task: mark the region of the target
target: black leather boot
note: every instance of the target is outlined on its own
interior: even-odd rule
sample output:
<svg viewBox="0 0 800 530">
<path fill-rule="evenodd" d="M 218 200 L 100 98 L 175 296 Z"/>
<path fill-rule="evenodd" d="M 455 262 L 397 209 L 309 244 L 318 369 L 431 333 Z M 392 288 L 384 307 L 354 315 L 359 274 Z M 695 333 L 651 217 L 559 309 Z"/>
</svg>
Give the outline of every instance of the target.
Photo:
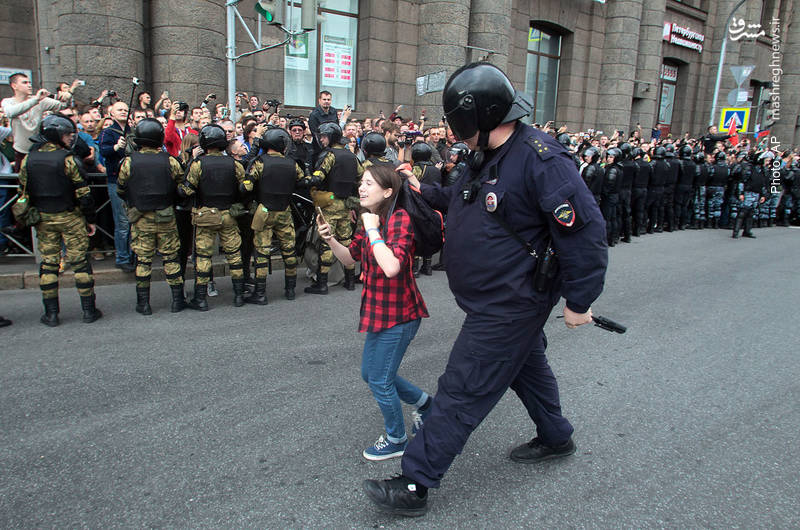
<svg viewBox="0 0 800 530">
<path fill-rule="evenodd" d="M 268 300 L 266 294 L 266 279 L 256 279 L 255 282 L 253 293 L 245 298 L 245 302 L 250 304 L 263 305 L 268 305 Z"/>
<path fill-rule="evenodd" d="M 40 322 L 48 326 L 53 327 L 58 326 L 60 322 L 58 317 L 59 309 L 59 301 L 57 297 L 55 298 L 49 298 L 43 299 L 43 304 L 46 312 L 40 317 Z"/>
<path fill-rule="evenodd" d="M 432 274 L 432 257 L 424 257 L 423 259 L 423 263 L 421 269 L 421 274 L 428 275 L 426 276 L 431 276 Z"/>
<path fill-rule="evenodd" d="M 741 228 L 743 223 L 743 219 L 742 216 L 737 216 L 733 223 L 733 229 L 732 238 L 736 239 L 737 238 L 739 237 L 738 233 Z"/>
<path fill-rule="evenodd" d="M 292 276 L 290 277 L 285 277 L 285 298 L 288 300 L 295 300 L 296 297 L 295 293 L 296 281 L 296 276 Z"/>
<path fill-rule="evenodd" d="M 176 313 L 181 311 L 187 307 L 184 292 L 184 284 L 170 286 L 172 297 L 171 312 Z"/>
<path fill-rule="evenodd" d="M 245 282 L 244 278 L 240 279 L 232 279 L 232 285 L 234 294 L 233 305 L 236 307 L 240 307 L 245 304 L 244 295 L 244 286 Z"/>
<path fill-rule="evenodd" d="M 756 238 L 756 236 L 752 233 L 753 221 L 752 217 L 749 218 L 744 221 L 744 228 L 743 237 L 752 238 Z"/>
<path fill-rule="evenodd" d="M 304 289 L 304 293 L 327 295 L 328 293 L 328 274 L 319 272 L 317 276 L 317 281 Z"/>
<path fill-rule="evenodd" d="M 135 310 L 139 313 L 143 315 L 152 315 L 152 310 L 149 302 L 150 300 L 150 287 L 136 287 L 137 302 Z"/>
<path fill-rule="evenodd" d="M 96 308 L 95 299 L 95 295 L 93 295 L 80 297 L 83 311 L 83 317 L 82 319 L 84 323 L 90 323 L 94 322 L 102 317 L 102 312 Z"/>
<path fill-rule="evenodd" d="M 209 309 L 207 298 L 208 287 L 206 283 L 202 285 L 195 283 L 194 290 L 194 294 L 192 299 L 188 303 L 188 307 L 195 310 L 202 311 L 208 311 Z"/>
<path fill-rule="evenodd" d="M 346 290 L 351 291 L 355 290 L 355 269 L 345 269 L 344 272 L 345 277 L 344 278 L 344 283 L 343 285 Z"/>
</svg>

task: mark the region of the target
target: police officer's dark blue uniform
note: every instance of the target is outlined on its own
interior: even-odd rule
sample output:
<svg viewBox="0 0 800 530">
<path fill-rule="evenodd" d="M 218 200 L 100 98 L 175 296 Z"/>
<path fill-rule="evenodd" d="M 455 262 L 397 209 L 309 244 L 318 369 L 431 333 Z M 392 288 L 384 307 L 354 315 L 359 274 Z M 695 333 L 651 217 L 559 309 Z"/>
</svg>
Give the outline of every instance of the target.
<svg viewBox="0 0 800 530">
<path fill-rule="evenodd" d="M 605 223 L 594 198 L 578 174 L 569 154 L 549 135 L 520 123 L 510 125 L 511 136 L 493 151 L 487 151 L 489 132 L 500 124 L 514 122 L 528 113 L 529 107 L 500 70 L 483 62 L 464 67 L 452 75 L 444 94 L 446 112 L 454 110 L 447 97 L 455 92 L 459 108 L 474 108 L 478 129 L 464 131 L 450 113 L 447 118 L 457 136 L 469 139 L 478 133 L 479 157 L 485 155 L 483 163 L 473 159 L 473 166 L 454 186 L 421 185 L 424 198 L 435 207 L 447 210 L 448 219 L 444 253 L 459 267 L 448 268 L 448 281 L 458 304 L 467 313 L 423 428 L 405 450 L 402 462 L 403 476 L 385 481 L 365 481 L 366 494 L 383 509 L 404 515 L 422 515 L 427 508 L 427 487 L 436 487 L 471 433 L 510 387 L 517 393 L 535 423 L 538 437 L 512 451 L 512 458 L 526 462 L 574 453 L 571 424 L 561 414 L 557 384 L 544 353 L 547 343 L 542 329 L 551 311 L 561 296 L 566 298 L 569 311 L 584 315 L 602 290 L 607 262 Z M 550 239 L 559 256 L 561 274 L 546 293 L 533 289 L 534 259 L 494 216 L 500 216 L 541 255 Z M 511 94 L 492 125 L 480 127 L 483 109 L 481 93 L 502 93 L 507 86 Z"/>
</svg>

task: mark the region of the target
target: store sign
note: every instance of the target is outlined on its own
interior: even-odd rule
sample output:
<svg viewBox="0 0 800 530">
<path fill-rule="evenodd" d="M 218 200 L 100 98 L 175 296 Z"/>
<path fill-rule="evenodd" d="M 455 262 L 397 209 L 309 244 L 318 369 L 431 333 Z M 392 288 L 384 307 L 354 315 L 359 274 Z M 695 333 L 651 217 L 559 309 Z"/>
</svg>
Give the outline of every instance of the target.
<svg viewBox="0 0 800 530">
<path fill-rule="evenodd" d="M 665 65 L 667 64 L 662 64 L 661 79 L 666 81 L 677 82 L 678 74 L 678 68 L 673 66 Z"/>
<path fill-rule="evenodd" d="M 349 88 L 353 88 L 353 64 L 354 50 L 352 41 L 346 38 L 329 35 L 323 36 L 322 57 L 322 63 L 321 84 L 325 86 L 334 87 Z"/>
<path fill-rule="evenodd" d="M 702 34 L 691 30 L 687 28 L 674 23 L 665 22 L 663 32 L 663 40 L 675 45 L 693 49 L 702 53 L 705 36 Z"/>
<path fill-rule="evenodd" d="M 32 79 L 32 71 L 28 69 L 12 68 L 4 67 L 0 67 L 0 84 L 4 84 L 9 85 L 9 77 L 16 73 L 22 73 L 26 75 L 29 79 Z"/>
<path fill-rule="evenodd" d="M 428 74 L 416 78 L 416 92 L 418 96 L 428 93 L 442 91 L 446 83 L 447 78 L 446 71 L 442 71 Z"/>
</svg>

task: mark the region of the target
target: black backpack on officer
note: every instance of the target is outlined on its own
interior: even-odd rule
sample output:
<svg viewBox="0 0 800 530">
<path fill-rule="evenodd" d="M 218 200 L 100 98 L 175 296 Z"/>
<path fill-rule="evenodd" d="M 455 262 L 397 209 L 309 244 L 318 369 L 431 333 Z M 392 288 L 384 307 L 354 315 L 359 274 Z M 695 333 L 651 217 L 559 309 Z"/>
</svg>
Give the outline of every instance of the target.
<svg viewBox="0 0 800 530">
<path fill-rule="evenodd" d="M 388 220 L 397 207 L 404 209 L 410 216 L 414 229 L 415 255 L 430 256 L 441 250 L 444 240 L 444 223 L 442 214 L 433 208 L 424 200 L 420 191 L 409 184 L 408 180 L 403 180 L 402 186 L 394 201 L 387 215 Z"/>
</svg>

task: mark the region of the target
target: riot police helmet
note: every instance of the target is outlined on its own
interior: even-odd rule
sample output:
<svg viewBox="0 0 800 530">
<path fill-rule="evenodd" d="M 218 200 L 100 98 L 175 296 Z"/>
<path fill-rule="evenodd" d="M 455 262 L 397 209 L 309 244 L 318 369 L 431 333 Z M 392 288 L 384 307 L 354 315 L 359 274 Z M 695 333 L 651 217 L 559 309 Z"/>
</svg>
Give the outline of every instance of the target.
<svg viewBox="0 0 800 530">
<path fill-rule="evenodd" d="M 267 129 L 264 134 L 260 142 L 260 146 L 265 149 L 273 150 L 284 155 L 291 142 L 291 139 L 288 133 L 284 129 L 277 127 Z"/>
<path fill-rule="evenodd" d="M 618 147 L 622 153 L 625 159 L 630 159 L 631 157 L 631 153 L 632 147 L 630 143 L 628 142 L 623 142 L 623 143 L 618 146 Z"/>
<path fill-rule="evenodd" d="M 323 138 L 323 136 L 327 137 L 329 141 L 328 145 L 331 146 L 338 144 L 342 138 L 342 131 L 339 125 L 335 123 L 331 122 L 326 122 L 319 126 L 318 136 Z"/>
<path fill-rule="evenodd" d="M 726 152 L 720 151 L 715 154 L 715 161 L 718 162 L 725 162 L 727 158 Z"/>
<path fill-rule="evenodd" d="M 632 158 L 636 159 L 639 158 L 644 157 L 645 153 L 644 150 L 639 147 L 637 147 L 633 149 L 631 154 Z"/>
<path fill-rule="evenodd" d="M 143 147 L 161 148 L 163 146 L 165 134 L 164 128 L 160 122 L 153 118 L 145 118 L 138 123 L 134 128 L 133 133 L 133 137 L 136 144 Z"/>
<path fill-rule="evenodd" d="M 51 142 L 62 146 L 69 149 L 73 145 L 65 145 L 62 139 L 64 135 L 72 134 L 77 132 L 75 124 L 68 118 L 58 113 L 47 116 L 43 119 L 40 125 L 39 132 L 39 138 L 34 140 L 42 139 L 45 142 Z"/>
<path fill-rule="evenodd" d="M 430 162 L 431 158 L 433 154 L 433 150 L 430 145 L 424 142 L 416 142 L 412 145 L 411 152 L 411 157 L 413 162 Z"/>
<path fill-rule="evenodd" d="M 483 150 L 488 144 L 488 133 L 501 124 L 513 122 L 529 114 L 533 106 L 527 95 L 514 89 L 510 80 L 498 67 L 486 62 L 478 62 L 463 66 L 452 74 L 444 87 L 442 99 L 444 112 L 447 122 L 456 138 L 460 140 L 470 139 L 480 132 L 478 144 Z"/>
<path fill-rule="evenodd" d="M 199 143 L 202 149 L 207 152 L 210 149 L 214 148 L 222 150 L 227 149 L 228 143 L 225 131 L 221 126 L 215 124 L 211 124 L 203 127 L 200 132 L 199 137 Z"/>
<path fill-rule="evenodd" d="M 590 159 L 590 163 L 595 163 L 599 161 L 601 155 L 600 150 L 596 147 L 590 147 L 583 152 L 583 157 L 587 157 Z"/>
<path fill-rule="evenodd" d="M 661 159 L 665 158 L 667 152 L 665 147 L 661 146 L 659 146 L 654 149 L 653 154 L 654 158 L 657 159 Z"/>
<path fill-rule="evenodd" d="M 705 162 L 705 155 L 703 151 L 699 151 L 693 154 L 693 159 L 697 164 L 701 164 Z"/>
<path fill-rule="evenodd" d="M 665 157 L 670 158 L 674 158 L 675 156 L 675 146 L 671 143 L 669 143 L 664 146 L 666 150 L 665 155 Z"/>
<path fill-rule="evenodd" d="M 620 148 L 614 147 L 614 148 L 610 148 L 606 153 L 607 158 L 608 157 L 613 157 L 615 162 L 620 162 L 623 158 L 623 153 Z"/>
<path fill-rule="evenodd" d="M 556 136 L 556 141 L 566 148 L 567 148 L 573 145 L 573 143 L 569 134 L 565 132 L 562 132 Z"/>
<path fill-rule="evenodd" d="M 686 144 L 682 146 L 681 147 L 679 151 L 680 158 L 689 159 L 692 155 L 693 151 L 691 146 L 687 144 Z"/>
<path fill-rule="evenodd" d="M 382 156 L 386 150 L 386 141 L 383 135 L 377 132 L 368 132 L 363 138 L 361 144 L 361 149 L 366 157 Z"/>
</svg>

